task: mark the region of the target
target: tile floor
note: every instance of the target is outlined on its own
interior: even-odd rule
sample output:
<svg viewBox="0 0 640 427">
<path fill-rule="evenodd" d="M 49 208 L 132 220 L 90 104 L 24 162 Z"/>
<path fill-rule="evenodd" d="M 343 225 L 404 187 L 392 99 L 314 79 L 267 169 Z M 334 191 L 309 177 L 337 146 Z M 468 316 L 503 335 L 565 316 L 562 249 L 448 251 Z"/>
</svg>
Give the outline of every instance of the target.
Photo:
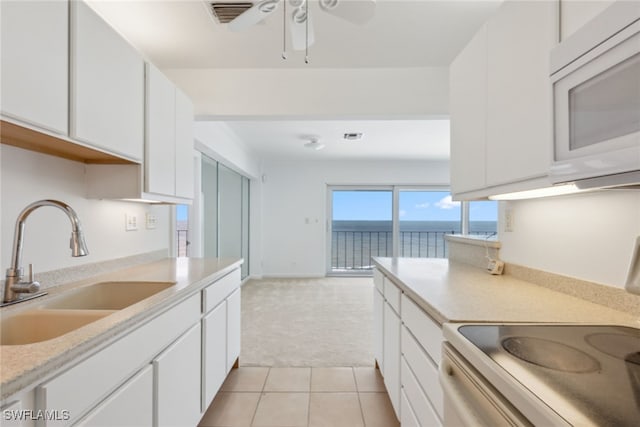
<svg viewBox="0 0 640 427">
<path fill-rule="evenodd" d="M 321 426 L 334 427 L 389 427 L 400 426 L 394 414 L 379 371 L 371 367 L 299 368 L 241 367 L 232 371 L 200 423 L 199 427 L 317 427 Z"/>
</svg>

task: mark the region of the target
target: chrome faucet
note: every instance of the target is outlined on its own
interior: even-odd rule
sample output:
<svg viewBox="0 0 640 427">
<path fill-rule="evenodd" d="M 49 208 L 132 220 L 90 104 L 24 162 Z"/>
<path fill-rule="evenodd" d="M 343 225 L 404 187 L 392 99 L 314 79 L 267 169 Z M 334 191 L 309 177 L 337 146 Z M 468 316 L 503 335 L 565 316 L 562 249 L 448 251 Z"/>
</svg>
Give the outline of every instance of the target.
<svg viewBox="0 0 640 427">
<path fill-rule="evenodd" d="M 55 200 L 42 200 L 32 203 L 22 210 L 17 219 L 15 228 L 13 246 L 11 266 L 7 269 L 3 304 L 7 304 L 30 298 L 21 298 L 21 294 L 32 294 L 33 298 L 40 288 L 40 284 L 33 279 L 33 268 L 30 263 L 28 280 L 24 280 L 23 269 L 21 265 L 22 252 L 25 224 L 27 217 L 35 210 L 43 206 L 51 206 L 56 207 L 64 211 L 71 221 L 72 231 L 70 245 L 73 257 L 85 256 L 89 253 L 87 249 L 79 219 L 75 211 L 68 204 Z"/>
</svg>

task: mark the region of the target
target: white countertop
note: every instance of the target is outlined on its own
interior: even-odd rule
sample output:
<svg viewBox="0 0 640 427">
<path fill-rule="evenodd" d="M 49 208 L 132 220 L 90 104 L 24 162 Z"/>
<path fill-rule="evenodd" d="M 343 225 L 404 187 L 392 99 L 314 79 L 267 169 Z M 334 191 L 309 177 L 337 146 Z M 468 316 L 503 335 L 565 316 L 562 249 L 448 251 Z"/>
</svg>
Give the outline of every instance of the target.
<svg viewBox="0 0 640 427">
<path fill-rule="evenodd" d="M 375 265 L 436 321 L 441 324 L 447 322 L 553 322 L 613 324 L 640 327 L 640 319 L 629 314 L 542 287 L 507 275 L 493 276 L 476 267 L 443 259 L 407 258 L 374 258 Z"/>
<path fill-rule="evenodd" d="M 112 340 L 125 334 L 133 327 L 163 310 L 198 292 L 207 285 L 241 266 L 242 260 L 229 259 L 169 258 L 159 261 L 128 268 L 57 287 L 49 290 L 49 295 L 0 309 L 0 317 L 8 316 L 32 308 L 36 308 L 47 300 L 69 289 L 105 281 L 144 281 L 175 282 L 176 284 L 148 298 L 101 319 L 59 337 L 41 342 L 23 345 L 0 346 L 0 400 L 40 383 L 54 372 L 75 360 L 79 357 L 109 344 Z"/>
</svg>

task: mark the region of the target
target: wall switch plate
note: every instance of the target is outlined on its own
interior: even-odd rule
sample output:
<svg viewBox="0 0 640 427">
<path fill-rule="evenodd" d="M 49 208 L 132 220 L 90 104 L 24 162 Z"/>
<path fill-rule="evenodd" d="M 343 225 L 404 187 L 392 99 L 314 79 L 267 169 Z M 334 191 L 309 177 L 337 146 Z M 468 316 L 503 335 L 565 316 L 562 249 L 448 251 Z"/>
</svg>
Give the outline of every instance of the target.
<svg viewBox="0 0 640 427">
<path fill-rule="evenodd" d="M 155 229 L 157 225 L 157 216 L 149 213 L 147 213 L 146 216 L 146 229 Z"/>
<path fill-rule="evenodd" d="M 129 213 L 125 213 L 125 230 L 128 231 L 134 231 L 138 230 L 138 224 L 137 215 Z"/>
</svg>

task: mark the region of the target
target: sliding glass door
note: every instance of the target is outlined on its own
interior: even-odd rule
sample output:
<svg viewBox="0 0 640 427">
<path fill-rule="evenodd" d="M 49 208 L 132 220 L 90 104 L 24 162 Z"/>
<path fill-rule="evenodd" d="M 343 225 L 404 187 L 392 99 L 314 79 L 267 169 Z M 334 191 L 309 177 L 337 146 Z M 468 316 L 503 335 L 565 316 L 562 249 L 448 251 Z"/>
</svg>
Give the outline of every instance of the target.
<svg viewBox="0 0 640 427">
<path fill-rule="evenodd" d="M 393 241 L 392 237 L 393 225 L 393 190 L 376 189 L 368 190 L 346 190 L 332 189 L 331 194 L 331 258 L 330 273 L 354 273 L 372 270 L 371 256 L 391 256 Z"/>
</svg>

